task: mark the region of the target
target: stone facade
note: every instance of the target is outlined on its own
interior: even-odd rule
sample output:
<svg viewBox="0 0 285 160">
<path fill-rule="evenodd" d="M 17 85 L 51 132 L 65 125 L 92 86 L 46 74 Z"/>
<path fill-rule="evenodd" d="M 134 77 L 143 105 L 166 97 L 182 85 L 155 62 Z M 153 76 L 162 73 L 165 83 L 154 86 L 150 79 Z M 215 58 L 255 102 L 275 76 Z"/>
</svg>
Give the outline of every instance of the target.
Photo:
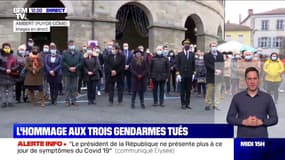
<svg viewBox="0 0 285 160">
<path fill-rule="evenodd" d="M 174 1 L 151 1 L 129 0 L 122 1 L 116 0 L 112 1 L 82 0 L 78 1 L 61 0 L 61 2 L 68 10 L 66 19 L 71 21 L 71 25 L 68 29 L 68 39 L 73 39 L 80 45 L 88 40 L 93 39 L 99 40 L 100 46 L 105 46 L 106 42 L 111 40 L 116 39 L 115 26 L 118 21 L 116 17 L 118 10 L 123 6 L 127 4 L 134 5 L 143 10 L 148 18 L 149 23 L 148 44 L 150 49 L 153 50 L 158 45 L 163 45 L 167 44 L 171 48 L 181 48 L 181 42 L 185 37 L 185 23 L 188 17 L 191 17 L 195 23 L 196 28 L 197 44 L 198 49 L 206 50 L 210 41 L 217 41 L 219 36 L 223 35 L 224 29 L 224 6 L 218 1 L 204 1 L 196 0 Z M 29 7 L 35 0 L 16 0 L 12 1 L 0 1 L 0 42 L 9 41 L 16 47 L 27 39 L 27 34 L 23 33 L 13 33 L 12 21 L 14 20 L 16 16 L 12 14 L 13 7 Z M 217 31 L 222 30 L 222 34 Z"/>
</svg>

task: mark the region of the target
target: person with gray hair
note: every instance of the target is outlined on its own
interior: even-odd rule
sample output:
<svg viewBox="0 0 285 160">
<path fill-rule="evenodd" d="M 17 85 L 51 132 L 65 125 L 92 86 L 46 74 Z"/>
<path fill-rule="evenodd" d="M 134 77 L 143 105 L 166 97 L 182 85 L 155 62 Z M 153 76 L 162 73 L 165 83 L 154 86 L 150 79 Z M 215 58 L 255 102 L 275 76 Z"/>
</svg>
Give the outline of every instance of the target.
<svg viewBox="0 0 285 160">
<path fill-rule="evenodd" d="M 161 105 L 159 106 L 164 107 L 165 106 L 164 101 L 164 93 L 165 83 L 168 77 L 169 77 L 170 71 L 169 62 L 167 58 L 163 56 L 163 46 L 158 46 L 156 49 L 156 54 L 152 59 L 150 65 L 150 76 L 154 84 L 153 93 L 154 102 L 153 106 L 156 106 Z M 160 91 L 159 92 L 159 104 L 158 103 L 158 87 Z"/>
</svg>

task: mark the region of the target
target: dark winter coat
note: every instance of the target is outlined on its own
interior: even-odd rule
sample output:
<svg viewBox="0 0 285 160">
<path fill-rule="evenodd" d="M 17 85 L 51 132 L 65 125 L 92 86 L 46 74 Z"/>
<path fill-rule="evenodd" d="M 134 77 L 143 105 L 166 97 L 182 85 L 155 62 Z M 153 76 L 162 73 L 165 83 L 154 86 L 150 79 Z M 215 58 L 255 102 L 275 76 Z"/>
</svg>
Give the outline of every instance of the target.
<svg viewBox="0 0 285 160">
<path fill-rule="evenodd" d="M 45 56 L 45 58 L 44 62 L 45 70 L 46 74 L 44 74 L 48 77 L 46 77 L 48 82 L 60 81 L 62 74 L 62 67 L 61 62 L 62 64 L 62 56 L 57 54 L 55 57 L 56 57 L 55 61 L 53 64 L 51 61 L 51 57 L 53 56 L 49 55 Z M 48 73 L 53 70 L 55 72 L 55 76 L 52 76 Z"/>
<path fill-rule="evenodd" d="M 83 59 L 83 80 L 86 81 L 95 80 L 99 80 L 100 78 L 99 69 L 100 71 L 100 66 L 99 62 L 98 57 L 96 57 L 92 56 L 91 58 L 87 57 Z M 93 72 L 93 75 L 88 75 L 88 72 Z"/>
<path fill-rule="evenodd" d="M 7 55 L 1 51 L 0 52 L 0 86 L 12 85 L 14 84 L 17 77 L 19 77 L 18 67 L 17 63 L 17 59 L 12 55 L 12 53 L 9 55 Z M 9 69 L 11 70 L 11 73 L 9 74 L 6 73 L 6 70 Z"/>
<path fill-rule="evenodd" d="M 135 59 L 133 59 L 130 65 L 130 69 L 132 77 L 131 80 L 131 87 L 132 91 L 146 91 L 147 74 L 147 63 L 144 59 L 141 65 L 139 65 L 137 64 Z M 142 77 L 140 78 L 137 76 L 141 75 Z"/>
<path fill-rule="evenodd" d="M 152 58 L 150 66 L 150 75 L 151 79 L 152 79 L 156 81 L 160 81 L 165 80 L 169 77 L 170 71 L 169 62 L 167 58 L 163 56 L 159 56 L 157 55 Z"/>
<path fill-rule="evenodd" d="M 123 78 L 124 74 L 125 64 L 125 56 L 121 54 L 117 54 L 116 57 L 116 61 L 114 61 L 114 54 L 109 54 L 106 58 L 104 66 L 105 66 L 105 72 L 106 76 L 111 78 L 111 79 L 111 80 L 115 81 L 120 78 Z M 117 76 L 113 76 L 111 77 L 111 73 L 113 69 L 114 70 L 115 70 L 117 74 L 115 75 Z"/>
<path fill-rule="evenodd" d="M 63 55 L 62 63 L 63 75 L 69 77 L 75 77 L 81 74 L 80 73 L 80 72 L 82 64 L 82 55 L 79 51 L 79 50 L 68 50 L 64 52 Z M 69 69 L 71 67 L 76 67 L 76 72 L 70 72 Z"/>
</svg>

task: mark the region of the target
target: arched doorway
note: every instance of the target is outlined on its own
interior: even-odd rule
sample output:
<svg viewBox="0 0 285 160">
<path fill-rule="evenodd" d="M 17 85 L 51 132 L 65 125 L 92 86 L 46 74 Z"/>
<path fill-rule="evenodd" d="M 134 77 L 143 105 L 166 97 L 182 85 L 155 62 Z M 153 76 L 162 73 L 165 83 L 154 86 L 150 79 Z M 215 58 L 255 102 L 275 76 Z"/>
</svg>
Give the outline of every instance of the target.
<svg viewBox="0 0 285 160">
<path fill-rule="evenodd" d="M 121 45 L 125 42 L 129 43 L 129 48 L 136 49 L 138 45 L 143 45 L 145 49 L 149 47 L 148 41 L 149 43 L 149 34 L 148 36 L 149 31 L 148 28 L 149 24 L 149 20 L 146 14 L 143 9 L 142 10 L 139 6 L 132 4 L 125 4 L 119 9 L 117 13 L 116 18 L 118 22 L 116 25 L 116 39 L 119 43 Z"/>
<path fill-rule="evenodd" d="M 191 15 L 187 17 L 189 18 L 186 19 L 185 26 L 186 29 L 185 34 L 185 40 L 186 38 L 190 39 L 191 43 L 197 45 L 197 48 L 203 48 L 203 43 L 201 39 L 201 38 L 197 37 L 204 33 L 204 29 L 203 24 L 201 20 L 198 15 L 194 14 Z"/>
<path fill-rule="evenodd" d="M 35 45 L 39 46 L 40 48 L 45 44 L 49 44 L 50 42 L 54 42 L 57 44 L 57 48 L 60 50 L 64 50 L 66 48 L 67 44 L 67 39 L 68 31 L 67 27 L 52 27 L 50 32 L 31 32 L 27 33 L 27 39 L 31 38 L 35 41 Z M 63 8 L 65 7 L 63 3 L 59 0 L 48 1 L 42 0 L 28 0 L 25 7 L 30 8 L 42 8 L 55 7 L 59 7 Z M 67 15 L 66 13 L 63 13 L 33 14 L 30 13 L 26 15 L 29 20 L 64 20 Z"/>
</svg>

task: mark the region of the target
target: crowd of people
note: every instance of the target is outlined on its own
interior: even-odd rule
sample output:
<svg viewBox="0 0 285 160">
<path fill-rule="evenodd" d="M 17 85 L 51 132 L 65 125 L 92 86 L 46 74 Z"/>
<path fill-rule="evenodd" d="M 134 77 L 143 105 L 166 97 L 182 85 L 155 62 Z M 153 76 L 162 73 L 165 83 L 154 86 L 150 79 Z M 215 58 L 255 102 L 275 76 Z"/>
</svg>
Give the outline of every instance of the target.
<svg viewBox="0 0 285 160">
<path fill-rule="evenodd" d="M 183 40 L 181 49 L 171 49 L 166 46 L 160 45 L 156 47 L 155 51 L 151 54 L 150 49 L 146 49 L 141 45 L 134 49 L 130 49 L 128 43 L 124 43 L 121 48 L 119 44 L 115 41 L 108 42 L 106 48 L 102 48 L 95 44 L 84 44 L 78 48 L 73 40 L 68 41 L 67 49 L 63 51 L 58 50 L 55 43 L 46 44 L 40 48 L 34 44 L 33 39 L 28 39 L 27 43 L 19 46 L 15 51 L 9 43 L 3 43 L 0 52 L 0 90 L 2 107 L 13 106 L 15 100 L 19 103 L 28 102 L 34 107 L 38 97 L 41 107 L 45 106 L 48 99 L 52 105 L 56 105 L 58 100 L 58 95 L 64 95 L 65 106 L 79 106 L 76 97 L 81 91 L 82 86 L 86 86 L 88 105 L 96 105 L 96 95 L 101 95 L 103 90 L 108 97 L 109 105 L 113 107 L 115 88 L 117 88 L 117 106 L 123 102 L 124 92 L 127 92 L 131 97 L 131 108 L 135 108 L 136 95 L 138 95 L 141 107 L 145 109 L 144 98 L 145 92 L 150 88 L 153 94 L 153 106 L 165 106 L 164 95 L 170 92 L 180 92 L 181 104 L 181 109 L 191 109 L 190 102 L 191 92 L 197 92 L 197 95 L 205 98 L 205 110 L 215 109 L 219 110 L 219 104 L 222 97 L 228 94 L 232 95 L 247 88 L 244 82 L 244 72 L 246 68 L 251 67 L 257 68 L 261 74 L 261 89 L 262 89 L 273 95 L 276 104 L 278 100 L 279 91 L 283 92 L 285 88 L 284 81 L 284 68 L 285 60 L 280 57 L 279 53 L 273 53 L 267 57 L 260 53 L 253 53 L 247 50 L 243 51 L 223 52 L 218 51 L 216 42 L 210 43 L 209 50 L 205 52 L 195 49 L 188 39 Z"/>
</svg>

